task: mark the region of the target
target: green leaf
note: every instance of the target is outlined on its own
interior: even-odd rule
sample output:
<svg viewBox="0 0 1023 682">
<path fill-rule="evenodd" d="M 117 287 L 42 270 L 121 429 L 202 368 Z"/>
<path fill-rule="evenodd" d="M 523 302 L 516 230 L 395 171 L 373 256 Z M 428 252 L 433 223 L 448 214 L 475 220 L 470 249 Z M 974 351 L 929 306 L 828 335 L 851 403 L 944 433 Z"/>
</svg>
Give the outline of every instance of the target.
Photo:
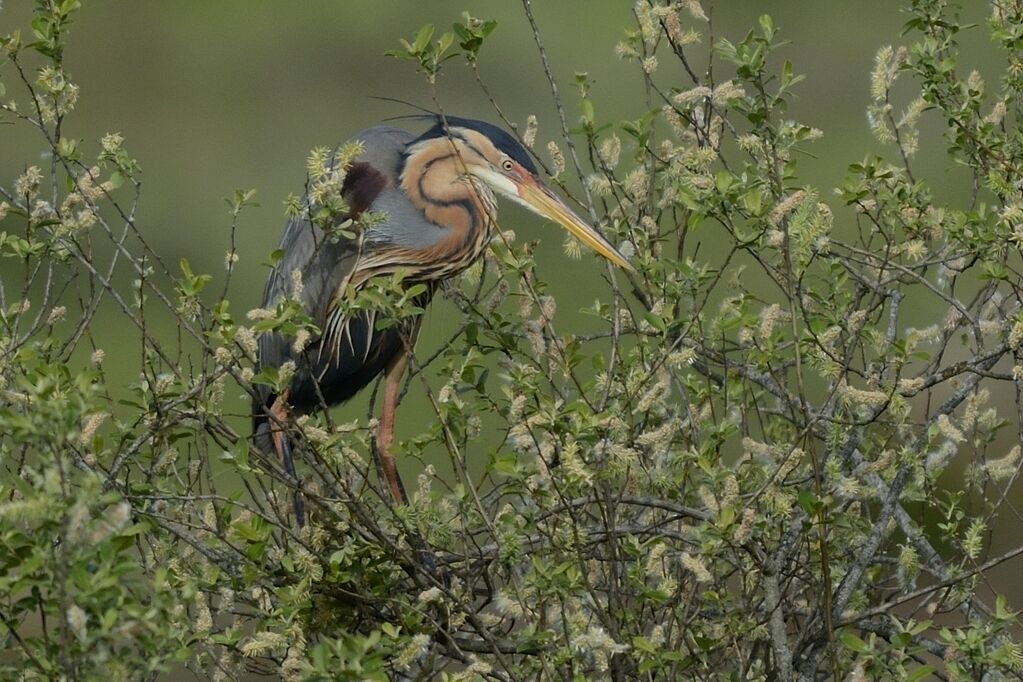
<svg viewBox="0 0 1023 682">
<path fill-rule="evenodd" d="M 501 454 L 494 457 L 491 467 L 491 470 L 497 473 L 511 476 L 516 475 L 518 463 L 518 457 L 513 454 Z"/>
<path fill-rule="evenodd" d="M 595 117 L 594 107 L 591 101 L 587 99 L 581 100 L 582 118 L 585 123 L 592 125 L 594 121 Z"/>
<path fill-rule="evenodd" d="M 813 516 L 820 510 L 822 503 L 815 493 L 809 490 L 801 490 L 798 494 L 798 502 L 808 516 Z"/>
<path fill-rule="evenodd" d="M 869 654 L 871 651 L 866 642 L 850 630 L 844 630 L 839 634 L 839 638 L 843 645 L 850 650 L 858 653 Z"/>
<path fill-rule="evenodd" d="M 418 53 L 422 53 L 428 45 L 433 35 L 435 28 L 433 24 L 426 24 L 418 31 L 411 46 L 411 51 Z"/>
<path fill-rule="evenodd" d="M 734 178 L 727 170 L 720 170 L 715 177 L 715 185 L 719 193 L 726 194 L 731 186 L 734 184 Z"/>
<path fill-rule="evenodd" d="M 63 158 L 73 160 L 78 156 L 78 140 L 71 138 L 66 138 L 62 137 L 58 143 L 58 154 Z"/>
<path fill-rule="evenodd" d="M 442 54 L 447 51 L 454 41 L 454 34 L 451 32 L 445 32 L 438 41 L 438 54 Z"/>
<path fill-rule="evenodd" d="M 761 213 L 763 195 L 759 189 L 753 189 L 742 196 L 743 207 L 754 216 L 760 215 Z"/>
<path fill-rule="evenodd" d="M 657 653 L 657 649 L 647 638 L 640 636 L 634 636 L 632 640 L 632 644 L 635 649 L 644 653 L 653 654 Z"/>
<path fill-rule="evenodd" d="M 665 320 L 652 312 L 644 312 L 644 319 L 655 329 L 663 334 L 667 331 L 667 326 Z"/>
<path fill-rule="evenodd" d="M 905 678 L 907 682 L 915 682 L 923 679 L 929 676 L 936 671 L 935 667 L 928 665 L 924 665 L 914 670 Z"/>
</svg>

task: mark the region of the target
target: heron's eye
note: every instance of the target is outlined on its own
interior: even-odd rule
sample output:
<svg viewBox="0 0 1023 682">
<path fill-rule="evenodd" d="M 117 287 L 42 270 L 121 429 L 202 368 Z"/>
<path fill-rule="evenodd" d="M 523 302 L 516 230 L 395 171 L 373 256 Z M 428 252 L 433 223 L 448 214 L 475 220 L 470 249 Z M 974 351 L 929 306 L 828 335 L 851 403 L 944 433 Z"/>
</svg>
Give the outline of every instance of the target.
<svg viewBox="0 0 1023 682">
<path fill-rule="evenodd" d="M 501 162 L 501 166 L 503 170 L 507 171 L 511 171 L 515 165 L 511 159 L 507 158 Z"/>
</svg>

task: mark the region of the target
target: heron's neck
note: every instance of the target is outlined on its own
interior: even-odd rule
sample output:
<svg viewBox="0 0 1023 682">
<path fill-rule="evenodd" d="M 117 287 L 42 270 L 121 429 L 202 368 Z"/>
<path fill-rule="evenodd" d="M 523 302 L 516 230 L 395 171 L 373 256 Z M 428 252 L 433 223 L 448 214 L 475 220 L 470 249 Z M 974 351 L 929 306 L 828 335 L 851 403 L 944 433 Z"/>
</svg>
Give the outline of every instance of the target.
<svg viewBox="0 0 1023 682">
<path fill-rule="evenodd" d="M 452 264 L 455 271 L 466 268 L 480 255 L 490 239 L 496 204 L 493 193 L 481 182 L 469 180 L 463 161 L 448 139 L 439 138 L 408 155 L 401 177 L 401 186 L 408 199 L 422 212 L 428 221 L 442 228 L 444 233 L 438 241 L 429 247 L 431 254 Z"/>
</svg>

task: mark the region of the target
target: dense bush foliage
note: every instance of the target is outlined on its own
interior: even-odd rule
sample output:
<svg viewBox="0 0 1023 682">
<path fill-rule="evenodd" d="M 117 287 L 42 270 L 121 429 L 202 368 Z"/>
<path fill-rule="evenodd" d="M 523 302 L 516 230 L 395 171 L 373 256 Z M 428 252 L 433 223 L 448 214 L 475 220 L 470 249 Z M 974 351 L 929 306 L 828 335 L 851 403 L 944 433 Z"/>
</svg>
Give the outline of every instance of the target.
<svg viewBox="0 0 1023 682">
<path fill-rule="evenodd" d="M 247 313 L 228 306 L 235 251 L 217 276 L 170 264 L 146 245 L 146 227 L 135 220 L 140 170 L 118 133 L 75 140 L 62 132 L 79 93 L 62 53 L 78 1 L 39 0 L 32 27 L 1 38 L 0 107 L 4 122 L 34 129 L 48 157 L 0 187 L 0 678 L 149 680 L 185 666 L 203 679 L 233 680 L 252 670 L 293 680 L 442 679 L 1005 679 L 1023 676 L 1018 620 L 1005 599 L 981 588 L 988 570 L 1023 553 L 1023 544 L 991 551 L 991 532 L 1011 519 L 1020 460 L 1023 317 L 1021 309 L 1023 4 L 995 0 L 986 28 L 1005 65 L 989 82 L 960 62 L 957 8 L 944 0 L 910 0 L 905 47 L 881 47 L 870 80 L 869 122 L 885 155 L 853 159 L 841 188 L 805 185 L 797 163 L 823 133 L 785 116 L 800 79 L 767 15 L 746 35 L 709 41 L 699 0 L 638 2 L 617 51 L 646 86 L 633 120 L 611 124 L 594 108 L 586 74 L 568 98 L 549 80 L 561 125 L 520 127 L 521 136 L 558 186 L 581 181 L 581 206 L 638 266 L 634 274 L 608 269 L 582 329 L 566 329 L 527 244 L 502 231 L 485 259 L 442 292 L 464 314 L 461 326 L 436 353 L 417 355 L 407 390 L 427 397 L 433 426 L 401 444 L 402 454 L 423 461 L 409 507 L 393 508 L 373 469 L 370 418 L 339 425 L 326 413 L 297 423 L 299 481 L 251 447 L 237 397 L 259 382 L 285 386 L 288 373 L 254 369 L 256 337 L 277 330 L 304 344 L 316 332 L 295 301 Z M 495 24 L 466 17 L 447 35 L 426 28 L 394 54 L 418 65 L 429 83 L 460 61 L 476 72 Z M 936 194 L 914 173 L 913 156 L 921 143 L 946 146 L 949 166 L 966 170 L 973 192 L 963 205 Z M 137 337 L 138 381 L 111 386 L 92 333 L 97 324 L 118 324 Z M 400 275 L 375 281 L 349 304 L 378 309 L 382 325 L 419 311 Z M 341 209 L 340 180 L 317 149 L 310 158 L 308 190 L 324 228 Z M 235 195 L 219 243 L 229 244 L 253 193 Z M 300 529 L 289 515 L 296 486 L 305 498 L 310 522 Z M 917 125 L 928 117 L 945 127 L 944 140 L 922 138 Z M 173 314 L 178 334 L 161 334 L 150 319 Z M 546 69 L 543 34 L 524 3 Z"/>
</svg>

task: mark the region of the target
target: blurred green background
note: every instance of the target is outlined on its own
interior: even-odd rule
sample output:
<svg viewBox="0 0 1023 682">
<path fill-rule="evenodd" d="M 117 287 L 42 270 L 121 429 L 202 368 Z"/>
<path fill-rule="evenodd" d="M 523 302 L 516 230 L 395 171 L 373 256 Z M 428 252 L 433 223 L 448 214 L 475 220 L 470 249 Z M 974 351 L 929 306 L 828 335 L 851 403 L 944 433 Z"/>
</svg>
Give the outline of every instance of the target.
<svg viewBox="0 0 1023 682">
<path fill-rule="evenodd" d="M 224 198 L 239 188 L 255 188 L 260 205 L 243 213 L 238 232 L 240 261 L 232 288 L 232 308 L 238 315 L 259 304 L 266 272 L 263 262 L 276 245 L 284 221 L 282 200 L 303 187 L 307 151 L 316 146 L 334 144 L 383 119 L 410 113 L 410 109 L 371 96 L 395 97 L 431 107 L 430 88 L 411 63 L 383 56 L 427 22 L 446 31 L 463 11 L 499 22 L 481 54 L 480 71 L 507 115 L 522 125 L 530 113 L 540 120 L 537 149 L 559 136 L 557 119 L 528 23 L 519 2 L 314 0 L 275 3 L 244 0 L 145 2 L 85 0 L 74 22 L 66 63 L 73 81 L 81 85 L 81 98 L 64 134 L 84 140 L 85 159 L 96 154 L 100 135 L 119 131 L 144 170 L 138 222 L 148 241 L 170 264 L 187 257 L 196 272 L 223 273 L 230 221 Z M 818 188 L 825 201 L 844 175 L 846 166 L 875 151 L 895 158 L 894 149 L 882 149 L 871 137 L 866 120 L 869 75 L 878 47 L 899 43 L 905 16 L 893 0 L 758 1 L 705 3 L 713 19 L 713 36 L 738 40 L 767 12 L 791 44 L 780 52 L 806 77 L 787 116 L 822 129 L 825 135 L 800 162 L 802 181 Z M 572 74 L 585 70 L 595 83 L 592 93 L 598 120 L 614 122 L 644 114 L 642 82 L 634 65 L 617 60 L 613 49 L 632 22 L 632 2 L 536 1 L 534 8 L 571 120 L 579 114 Z M 504 205 L 500 222 L 523 238 L 543 240 L 536 259 L 559 304 L 559 319 L 607 292 L 593 256 L 575 262 L 562 257 L 562 234 L 516 207 Z M 913 166 L 943 200 L 953 204 L 969 195 L 964 176 L 948 170 L 939 122 L 925 117 L 921 150 Z M 439 100 L 448 113 L 499 122 L 465 65 L 449 61 L 436 87 Z M 41 140 L 25 125 L 0 127 L 0 182 L 11 183 L 30 163 L 40 163 Z M 131 361 L 108 362 L 111 382 L 131 381 L 137 372 L 134 332 L 112 315 L 97 335 L 109 358 L 131 357 Z M 982 25 L 964 36 L 964 69 L 978 68 L 993 80 L 997 55 L 985 40 L 985 3 L 972 2 L 963 17 Z M 427 352 L 458 326 L 454 308 L 442 301 L 429 312 L 423 344 Z M 8 0 L 0 13 L 0 34 L 29 27 L 31 0 Z M 676 63 L 663 54 L 657 77 L 662 86 L 692 87 Z M 399 436 L 424 430 L 430 416 L 411 403 L 402 411 Z M 710 38 L 703 24 L 704 42 L 691 50 L 699 71 L 706 67 Z M 840 229 L 852 216 L 832 201 Z M 716 80 L 729 78 L 728 66 L 715 62 Z M 8 97 L 25 100 L 8 76 Z M 354 400 L 353 414 L 365 414 L 365 398 Z M 916 95 L 909 87 L 897 109 Z"/>
<path fill-rule="evenodd" d="M 300 3 L 188 0 L 166 3 L 86 0 L 74 23 L 65 62 L 72 79 L 81 86 L 80 102 L 63 133 L 82 140 L 86 160 L 96 153 L 101 134 L 119 131 L 143 169 L 138 223 L 149 243 L 172 265 L 187 257 L 195 271 L 223 274 L 230 222 L 224 198 L 239 188 L 255 188 L 260 205 L 242 214 L 238 234 L 240 260 L 231 292 L 232 309 L 239 314 L 259 304 L 266 273 L 265 258 L 275 247 L 284 222 L 282 202 L 289 193 L 302 191 L 306 153 L 315 146 L 332 145 L 381 120 L 410 113 L 410 109 L 372 96 L 393 97 L 432 107 L 430 87 L 410 62 L 383 56 L 427 22 L 445 31 L 464 11 L 499 22 L 482 53 L 480 72 L 509 118 L 523 125 L 529 113 L 540 119 L 537 147 L 544 155 L 547 140 L 559 138 L 558 122 L 527 20 L 518 2 L 385 2 L 308 0 Z M 807 77 L 788 115 L 823 130 L 825 135 L 800 162 L 804 181 L 819 188 L 826 199 L 848 165 L 875 147 L 865 121 L 869 73 L 877 47 L 897 42 L 904 19 L 895 2 L 874 0 L 867 2 L 724 2 L 706 6 L 713 19 L 712 36 L 738 40 L 767 11 L 792 45 L 781 52 Z M 641 117 L 646 105 L 636 65 L 616 59 L 614 48 L 632 22 L 632 2 L 534 2 L 534 8 L 571 121 L 578 115 L 574 73 L 589 72 L 598 120 L 612 122 Z M 502 206 L 501 222 L 524 238 L 544 240 L 536 258 L 559 303 L 559 319 L 588 304 L 605 289 L 594 256 L 575 261 L 562 257 L 562 233 L 514 206 Z M 494 121 L 499 119 L 464 64 L 451 60 L 437 83 L 437 96 L 446 112 Z M 26 125 L 0 129 L 0 180 L 9 184 L 29 163 L 40 163 L 41 140 Z M 458 324 L 452 308 L 443 304 L 431 308 L 423 344 L 449 336 Z M 0 14 L 0 31 L 27 28 L 33 1 L 9 0 Z M 98 338 L 110 357 L 117 357 L 131 334 L 112 318 Z M 692 87 L 676 62 L 663 55 L 658 77 L 663 87 Z M 705 40 L 690 51 L 698 71 L 705 70 L 711 37 L 705 24 L 694 22 Z M 943 168 L 943 146 L 926 142 L 917 166 Z M 131 380 L 137 370 L 131 363 L 110 364 L 111 380 Z M 955 180 L 939 171 L 934 179 L 957 194 Z M 715 63 L 717 81 L 729 78 L 727 64 Z M 713 253 L 713 235 L 708 233 L 701 254 Z M 9 96 L 24 96 L 9 82 Z M 423 426 L 402 421 L 413 432 Z"/>
<path fill-rule="evenodd" d="M 80 103 L 65 132 L 85 141 L 86 157 L 104 132 L 120 131 L 142 166 L 144 187 L 138 221 L 153 246 L 171 262 L 186 256 L 197 270 L 222 271 L 228 221 L 223 198 L 237 188 L 256 188 L 261 206 L 244 214 L 240 236 L 241 260 L 235 300 L 239 308 L 258 303 L 264 273 L 258 263 L 274 248 L 283 222 L 281 200 L 302 188 L 306 153 L 316 145 L 331 145 L 384 118 L 410 113 L 404 106 L 372 99 L 373 95 L 395 97 L 430 107 L 430 89 L 410 63 L 383 56 L 428 21 L 444 30 L 466 9 L 479 17 L 497 19 L 498 27 L 483 50 L 480 70 L 507 114 L 520 124 L 531 112 L 540 118 L 539 146 L 557 135 L 557 121 L 530 31 L 519 2 L 350 2 L 255 3 L 238 0 L 159 3 L 86 1 L 76 18 L 66 59 L 71 76 L 82 88 Z M 877 47 L 898 41 L 903 18 L 893 1 L 866 2 L 729 2 L 713 7 L 714 35 L 738 39 L 765 11 L 772 14 L 784 37 L 794 42 L 783 52 L 807 78 L 789 115 L 824 130 L 826 136 L 810 150 L 817 156 L 803 160 L 804 178 L 825 192 L 842 178 L 845 166 L 874 147 L 865 122 L 868 75 Z M 577 113 L 572 73 L 586 70 L 596 82 L 593 92 L 598 118 L 614 122 L 642 114 L 642 89 L 635 65 L 618 61 L 613 49 L 631 18 L 632 2 L 536 2 L 534 9 L 571 117 Z M 464 66 L 452 60 L 438 82 L 438 95 L 447 112 L 490 120 L 498 119 Z M 26 127 L 3 130 L 0 176 L 7 183 L 39 155 L 40 144 Z M 0 18 L 1 30 L 27 26 L 30 0 L 9 0 Z M 508 206 L 501 221 L 531 239 L 544 234 L 539 222 Z M 545 271 L 554 280 L 592 269 L 591 261 L 561 263 Z M 679 67 L 662 56 L 661 83 L 688 86 Z M 541 250 L 541 263 L 551 264 L 560 255 L 560 234 Z M 708 41 L 693 49 L 697 64 L 705 62 Z M 717 79 L 728 78 L 727 68 L 718 63 Z"/>
</svg>

